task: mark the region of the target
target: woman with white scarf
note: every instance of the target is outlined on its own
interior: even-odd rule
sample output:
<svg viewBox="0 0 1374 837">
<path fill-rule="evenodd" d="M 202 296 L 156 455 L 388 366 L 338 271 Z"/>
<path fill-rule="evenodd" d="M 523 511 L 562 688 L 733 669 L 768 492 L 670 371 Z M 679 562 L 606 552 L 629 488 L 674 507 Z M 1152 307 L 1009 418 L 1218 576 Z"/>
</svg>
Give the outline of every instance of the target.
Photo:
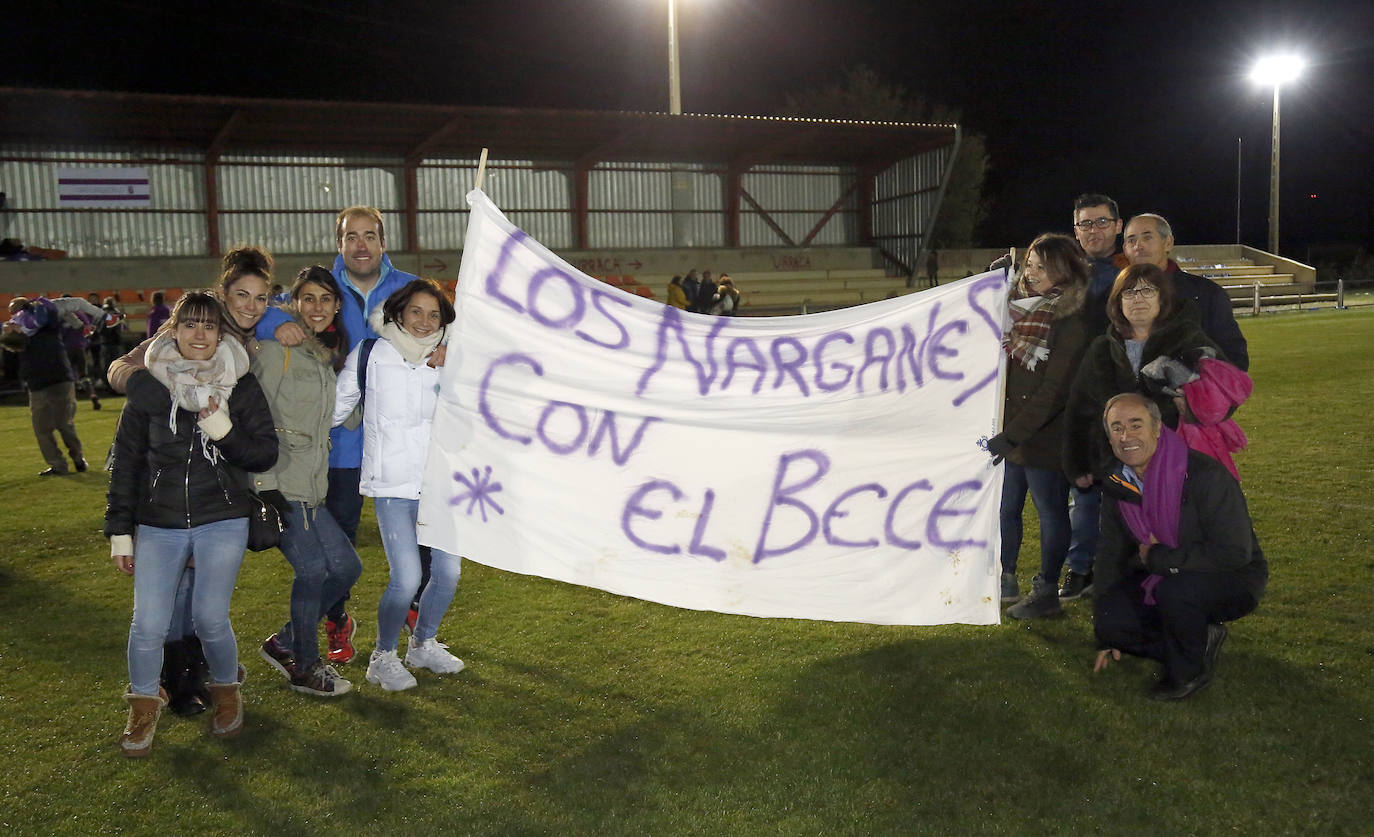
<svg viewBox="0 0 1374 837">
<path fill-rule="evenodd" d="M 113 448 L 105 527 L 116 569 L 134 576 L 134 606 L 127 651 L 130 679 L 128 720 L 119 745 L 126 756 L 147 756 L 167 694 L 159 685 L 164 643 L 172 619 L 177 587 L 190 557 L 194 552 L 199 575 L 190 607 L 210 670 L 211 732 L 218 737 L 236 736 L 244 726 L 240 686 L 243 676 L 229 614 L 230 601 L 247 541 L 249 515 L 256 505 L 248 481 L 248 472 L 270 468 L 277 456 L 271 414 L 258 380 L 249 372 L 249 358 L 238 340 L 225 339 L 225 316 L 219 301 L 207 292 L 184 294 L 146 352 L 146 367 L 131 374 Z"/>
<path fill-rule="evenodd" d="M 465 665 L 436 639 L 437 629 L 456 591 L 461 567 L 460 558 L 433 547 L 430 577 L 421 596 L 416 624 L 410 637 L 404 666 L 397 654 L 398 639 L 422 576 L 416 526 L 421 483 L 436 403 L 440 370 L 427 365 L 426 358 L 443 340 L 456 312 L 435 281 L 419 278 L 400 288 L 373 312 L 371 325 L 381 338 L 360 343 L 350 355 L 338 382 L 334 421 L 342 424 L 362 399 L 364 439 L 360 489 L 373 498 L 391 576 L 378 606 L 378 638 L 365 678 L 388 691 L 406 690 L 418 684 L 406 665 L 443 674 L 460 672 Z"/>
<path fill-rule="evenodd" d="M 162 684 L 169 694 L 169 709 L 179 716 L 187 717 L 204 711 L 211 701 L 204 683 L 209 671 L 200 642 L 196 637 L 189 606 L 194 589 L 195 561 L 193 555 L 184 573 L 178 591 L 171 629 L 164 647 Z M 222 272 L 213 290 L 225 307 L 224 334 L 242 344 L 250 359 L 256 354 L 258 345 L 252 331 L 265 312 L 274 262 L 270 253 L 263 248 L 242 245 L 227 252 L 221 262 Z M 109 386 L 117 393 L 125 393 L 129 379 L 137 370 L 146 368 L 146 356 L 154 341 L 153 336 L 110 364 L 106 376 Z"/>
</svg>

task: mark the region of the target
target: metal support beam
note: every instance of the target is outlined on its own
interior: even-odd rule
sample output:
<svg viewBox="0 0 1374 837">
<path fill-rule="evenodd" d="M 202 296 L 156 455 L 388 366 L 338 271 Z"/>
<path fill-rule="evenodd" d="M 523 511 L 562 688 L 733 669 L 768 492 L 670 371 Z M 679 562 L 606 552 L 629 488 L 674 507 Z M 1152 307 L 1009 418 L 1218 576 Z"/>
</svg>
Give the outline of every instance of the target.
<svg viewBox="0 0 1374 837">
<path fill-rule="evenodd" d="M 573 217 L 575 246 L 579 249 L 589 249 L 589 180 L 590 166 L 579 163 L 574 167 L 573 178 Z"/>
<path fill-rule="evenodd" d="M 423 138 L 403 155 L 408 160 L 420 160 L 427 156 L 431 150 L 457 128 L 470 118 L 465 115 L 459 115 L 451 118 L 442 126 Z"/>
<path fill-rule="evenodd" d="M 206 205 L 206 218 L 207 250 L 209 256 L 219 256 L 221 252 L 221 244 L 219 230 L 218 194 L 217 183 L 217 170 L 218 155 L 207 155 L 204 164 L 204 186 Z"/>
<path fill-rule="evenodd" d="M 873 246 L 873 207 L 875 191 L 875 180 L 877 172 L 881 170 L 865 166 L 860 168 L 857 176 L 858 196 L 858 242 L 865 246 Z"/>
<path fill-rule="evenodd" d="M 946 169 L 941 180 L 934 207 L 916 250 L 915 264 L 920 264 L 923 256 L 929 251 L 934 230 L 948 185 L 955 169 L 962 143 L 962 127 L 956 124 L 954 143 Z M 914 266 L 909 269 L 908 276 L 909 281 L 914 277 Z"/>
<path fill-rule="evenodd" d="M 203 174 L 206 206 L 206 237 L 208 255 L 218 258 L 221 254 L 222 248 L 219 227 L 218 184 L 217 180 L 218 163 L 230 135 L 241 120 L 242 110 L 234 110 L 221 126 L 206 149 Z"/>
<path fill-rule="evenodd" d="M 759 214 L 762 219 L 784 243 L 791 247 L 797 247 L 797 245 L 775 221 L 755 200 L 746 190 L 740 188 L 739 192 L 742 198 Z"/>
<path fill-rule="evenodd" d="M 406 218 L 405 251 L 411 253 L 418 253 L 420 250 L 418 228 L 418 171 L 419 159 L 407 158 L 404 165 L 405 197 L 404 213 Z"/>
<path fill-rule="evenodd" d="M 726 247 L 740 247 L 740 206 L 742 191 L 742 177 L 746 171 L 732 164 L 727 169 L 723 186 L 724 209 L 726 228 Z"/>
<path fill-rule="evenodd" d="M 454 131 L 462 125 L 468 117 L 460 115 L 449 119 L 441 126 L 424 137 L 409 149 L 404 156 L 404 216 L 406 220 L 405 252 L 416 253 L 420 251 L 418 223 L 418 167 L 429 153 Z"/>
<path fill-rule="evenodd" d="M 830 219 L 842 208 L 844 204 L 855 192 L 859 184 L 857 180 L 849 186 L 823 215 L 812 229 L 803 239 L 800 246 L 805 247 L 809 246 L 811 242 L 819 233 Z"/>
</svg>

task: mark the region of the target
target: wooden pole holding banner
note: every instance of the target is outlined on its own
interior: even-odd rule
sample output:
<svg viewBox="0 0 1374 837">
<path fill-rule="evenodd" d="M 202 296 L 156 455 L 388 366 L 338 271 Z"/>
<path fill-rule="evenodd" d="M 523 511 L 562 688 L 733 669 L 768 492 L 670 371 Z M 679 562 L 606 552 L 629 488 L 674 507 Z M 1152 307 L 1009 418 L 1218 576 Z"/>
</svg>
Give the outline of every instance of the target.
<svg viewBox="0 0 1374 837">
<path fill-rule="evenodd" d="M 1015 274 L 1016 258 L 1016 249 L 1013 247 L 1009 249 L 1010 266 L 1005 269 L 1009 282 Z M 1006 375 L 1004 370 L 1000 381 L 998 399 L 998 405 L 1005 405 Z M 1003 431 L 1004 410 L 999 408 L 998 414 L 998 418 L 995 424 L 996 432 L 999 433 Z M 1005 362 L 1005 353 L 1002 361 Z"/>
<path fill-rule="evenodd" d="M 488 150 L 485 146 L 481 151 L 479 159 L 478 168 L 474 188 L 480 191 L 483 187 L 485 168 L 488 154 Z"/>
</svg>

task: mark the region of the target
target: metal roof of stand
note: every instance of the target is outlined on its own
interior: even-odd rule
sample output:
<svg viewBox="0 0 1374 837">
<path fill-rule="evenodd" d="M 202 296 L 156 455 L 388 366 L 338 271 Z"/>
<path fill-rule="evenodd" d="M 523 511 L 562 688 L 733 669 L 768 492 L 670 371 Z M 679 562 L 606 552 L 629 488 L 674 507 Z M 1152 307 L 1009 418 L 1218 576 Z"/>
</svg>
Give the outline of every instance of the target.
<svg viewBox="0 0 1374 837">
<path fill-rule="evenodd" d="M 738 165 L 785 164 L 846 164 L 877 168 L 954 142 L 955 125 L 724 115 L 560 110 L 304 100 L 287 100 L 0 87 L 0 142 L 72 144 L 124 144 L 181 147 L 214 153 L 385 154 L 409 160 L 474 157 L 482 147 L 490 147 L 503 158 L 553 162 L 643 161 Z"/>
</svg>

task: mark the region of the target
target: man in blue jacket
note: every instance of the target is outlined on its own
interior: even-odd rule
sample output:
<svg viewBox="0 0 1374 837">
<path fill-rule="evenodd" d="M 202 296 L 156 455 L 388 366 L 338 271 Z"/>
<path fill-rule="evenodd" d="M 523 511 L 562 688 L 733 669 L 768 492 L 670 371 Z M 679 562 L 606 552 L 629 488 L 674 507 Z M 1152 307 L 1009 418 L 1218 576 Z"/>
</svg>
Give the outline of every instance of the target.
<svg viewBox="0 0 1374 837">
<path fill-rule="evenodd" d="M 417 277 L 394 267 L 386 253 L 383 219 L 379 210 L 369 206 L 352 206 L 340 211 L 336 221 L 337 256 L 331 271 L 343 292 L 342 315 L 351 350 L 362 340 L 379 336 L 368 327 L 368 315 L 394 292 Z M 362 430 L 339 426 L 332 429 L 326 508 L 351 541 L 355 541 L 363 503 L 359 488 L 362 453 Z M 326 628 L 329 636 L 329 659 L 336 663 L 348 663 L 354 655 L 351 639 L 357 625 L 345 610 L 346 595 L 328 611 Z M 277 308 L 268 308 L 258 325 L 256 335 L 261 340 L 276 340 L 288 346 L 300 345 L 305 335 L 289 315 Z"/>
</svg>

